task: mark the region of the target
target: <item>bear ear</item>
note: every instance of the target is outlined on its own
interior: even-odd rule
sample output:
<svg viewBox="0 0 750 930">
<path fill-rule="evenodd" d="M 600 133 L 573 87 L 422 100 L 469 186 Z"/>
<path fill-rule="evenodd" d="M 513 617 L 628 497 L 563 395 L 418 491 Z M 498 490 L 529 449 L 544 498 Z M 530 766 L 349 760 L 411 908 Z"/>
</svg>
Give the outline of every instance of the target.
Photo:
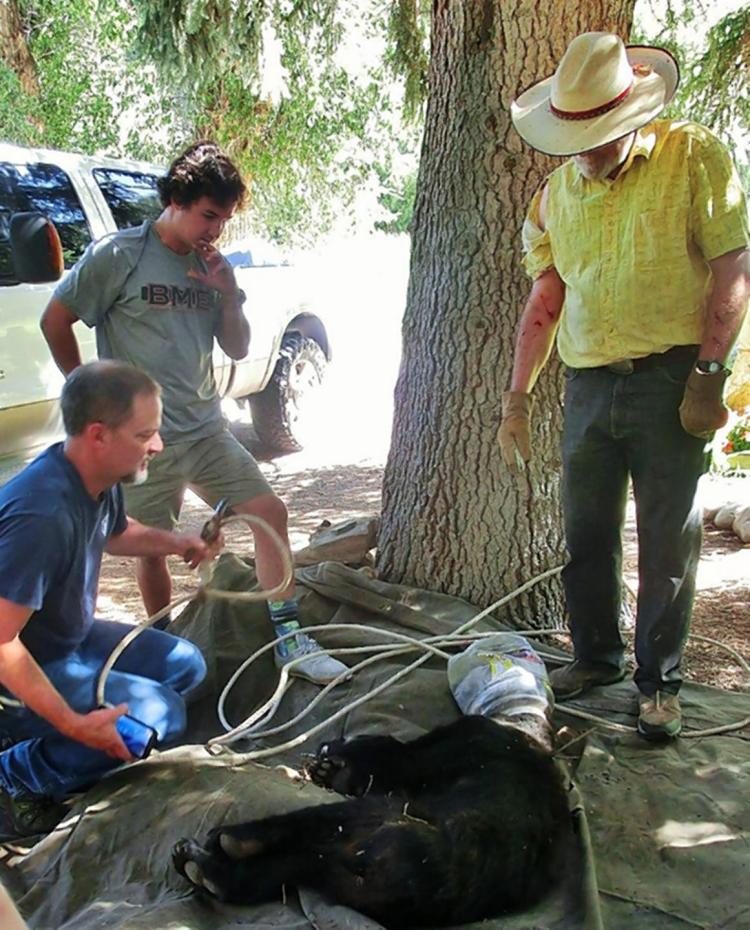
<svg viewBox="0 0 750 930">
<path fill-rule="evenodd" d="M 9 235 L 14 272 L 19 281 L 27 283 L 45 283 L 59 280 L 65 268 L 62 245 L 59 235 L 52 221 L 39 212 L 19 212 L 11 216 Z"/>
</svg>

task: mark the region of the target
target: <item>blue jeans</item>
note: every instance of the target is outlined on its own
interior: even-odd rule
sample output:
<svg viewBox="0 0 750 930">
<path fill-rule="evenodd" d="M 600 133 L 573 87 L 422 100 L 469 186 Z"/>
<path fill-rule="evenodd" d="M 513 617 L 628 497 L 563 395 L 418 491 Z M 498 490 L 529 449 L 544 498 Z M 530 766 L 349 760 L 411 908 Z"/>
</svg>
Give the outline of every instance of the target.
<svg viewBox="0 0 750 930">
<path fill-rule="evenodd" d="M 206 664 L 199 650 L 190 642 L 158 630 L 146 629 L 127 647 L 108 676 L 105 689 L 105 700 L 114 705 L 126 702 L 130 714 L 156 729 L 160 749 L 178 743 L 186 728 L 186 698 L 205 678 Z M 116 759 L 62 735 L 47 722 L 26 708 L 3 708 L 0 712 L 0 737 L 14 744 L 0 753 L 0 786 L 11 795 L 28 794 L 47 796 L 59 800 L 69 793 L 84 789 L 94 783 L 106 772 L 122 764 Z M 85 713 L 94 709 L 96 684 L 101 668 L 115 646 L 133 628 L 126 624 L 95 620 L 87 637 L 72 654 L 41 666 L 51 683 L 76 712 Z"/>
<path fill-rule="evenodd" d="M 682 359 L 622 376 L 603 368 L 567 370 L 563 443 L 563 513 L 569 561 L 562 575 L 576 659 L 621 668 L 625 646 L 619 631 L 622 577 L 622 536 L 629 475 L 632 479 L 637 518 L 639 582 L 635 646 L 636 664 L 635 681 L 640 691 L 650 696 L 657 690 L 676 693 L 681 684 L 680 663 L 689 628 L 702 532 L 702 515 L 695 501 L 698 479 L 706 468 L 705 442 L 686 433 L 680 424 L 678 410 L 693 362 Z"/>
</svg>

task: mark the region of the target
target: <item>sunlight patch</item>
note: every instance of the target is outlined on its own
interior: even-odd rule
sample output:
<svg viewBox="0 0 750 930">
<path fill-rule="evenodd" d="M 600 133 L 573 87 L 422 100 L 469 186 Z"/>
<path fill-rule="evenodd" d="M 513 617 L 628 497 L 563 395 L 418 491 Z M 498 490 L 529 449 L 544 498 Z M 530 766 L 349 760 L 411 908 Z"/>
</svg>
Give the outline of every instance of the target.
<svg viewBox="0 0 750 930">
<path fill-rule="evenodd" d="M 673 821 L 667 821 L 655 834 L 660 847 L 683 848 L 731 841 L 740 838 L 740 834 L 731 830 L 726 824 L 718 823 L 688 823 Z"/>
</svg>

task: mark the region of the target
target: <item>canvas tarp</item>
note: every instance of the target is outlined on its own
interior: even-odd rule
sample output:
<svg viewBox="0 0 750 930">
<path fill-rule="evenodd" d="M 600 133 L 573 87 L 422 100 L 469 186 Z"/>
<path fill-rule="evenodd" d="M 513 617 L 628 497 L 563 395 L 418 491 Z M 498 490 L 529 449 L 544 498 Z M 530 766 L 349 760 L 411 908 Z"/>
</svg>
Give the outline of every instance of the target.
<svg viewBox="0 0 750 930">
<path fill-rule="evenodd" d="M 308 743 L 258 763 L 245 758 L 249 743 L 213 756 L 199 744 L 172 750 L 115 772 L 82 796 L 57 830 L 28 850 L 20 845 L 6 845 L 0 873 L 30 927 L 39 930 L 217 930 L 246 927 L 316 930 L 365 930 L 367 921 L 308 892 L 287 889 L 286 901 L 249 908 L 230 907 L 200 900 L 170 865 L 170 847 L 180 836 L 202 836 L 213 826 L 336 800 L 336 796 L 289 775 L 301 756 L 332 736 L 387 732 L 407 739 L 458 716 L 441 659 L 434 659 L 324 729 Z M 563 752 L 583 798 L 592 839 L 604 926 L 609 930 L 676 930 L 750 927 L 750 729 L 699 739 L 681 739 L 665 747 L 579 722 L 578 733 L 592 729 Z M 447 634 L 476 614 L 476 608 L 456 598 L 383 583 L 338 563 L 322 563 L 296 573 L 305 624 L 363 623 L 416 636 Z M 190 739 L 200 744 L 220 732 L 215 703 L 220 689 L 242 660 L 269 640 L 270 631 L 263 603 L 193 602 L 178 620 L 178 631 L 201 646 L 210 665 L 207 683 L 190 710 Z M 750 697 L 686 684 L 682 694 L 687 727 L 712 727 L 750 716 Z M 318 724 L 389 677 L 413 657 L 376 662 L 336 689 L 277 742 Z M 278 676 L 268 652 L 239 681 L 228 700 L 227 715 L 234 724 L 272 693 Z M 530 913 L 483 922 L 487 930 L 573 929 L 554 896 Z M 631 684 L 621 683 L 573 704 L 623 723 L 634 724 L 635 699 Z M 251 568 L 235 557 L 223 556 L 216 571 L 217 586 L 244 591 L 255 582 Z M 273 722 L 280 723 L 308 706 L 321 689 L 298 679 L 287 694 Z M 372 635 L 349 629 L 315 634 L 327 648 L 372 644 Z M 475 629 L 489 631 L 501 628 L 497 620 L 485 619 Z M 558 710 L 558 724 L 574 722 Z"/>
</svg>

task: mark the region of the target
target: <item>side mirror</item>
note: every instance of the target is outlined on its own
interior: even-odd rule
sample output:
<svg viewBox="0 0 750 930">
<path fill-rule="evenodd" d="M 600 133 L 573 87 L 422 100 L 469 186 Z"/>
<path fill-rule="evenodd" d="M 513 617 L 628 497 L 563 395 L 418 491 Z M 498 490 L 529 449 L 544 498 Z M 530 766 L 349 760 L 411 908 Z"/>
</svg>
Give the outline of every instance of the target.
<svg viewBox="0 0 750 930">
<path fill-rule="evenodd" d="M 61 240 L 53 223 L 43 214 L 35 212 L 22 212 L 12 214 L 9 233 L 11 253 L 15 275 L 19 281 L 29 283 L 44 283 L 58 280 L 64 271 L 64 261 Z"/>
</svg>

